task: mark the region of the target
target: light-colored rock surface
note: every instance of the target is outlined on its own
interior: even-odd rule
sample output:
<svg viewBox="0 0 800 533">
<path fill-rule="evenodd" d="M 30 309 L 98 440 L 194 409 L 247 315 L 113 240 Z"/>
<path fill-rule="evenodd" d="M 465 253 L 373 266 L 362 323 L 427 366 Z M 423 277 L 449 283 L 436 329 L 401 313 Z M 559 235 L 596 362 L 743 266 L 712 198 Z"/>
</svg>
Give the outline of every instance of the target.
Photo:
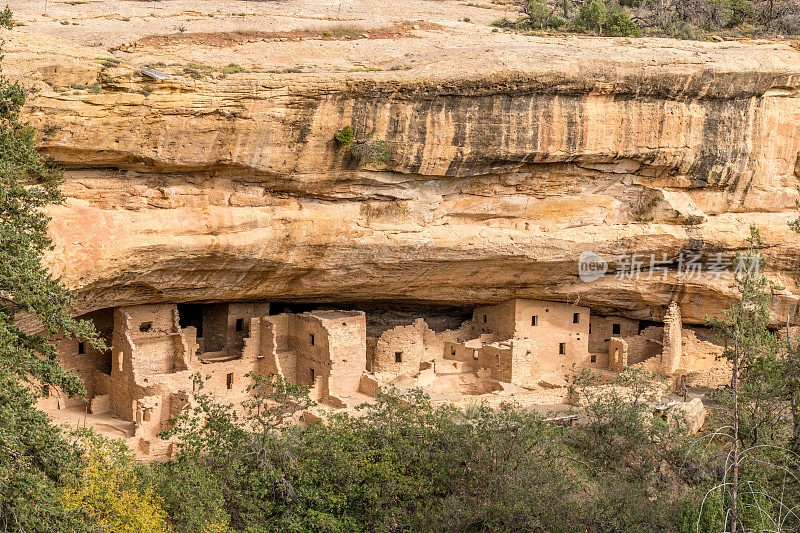
<svg viewBox="0 0 800 533">
<path fill-rule="evenodd" d="M 391 2 L 379 14 L 362 1 L 343 2 L 344 15 L 331 5 L 301 1 L 250 3 L 253 19 L 232 14 L 243 2 L 91 2 L 82 5 L 54 4 L 46 17 L 30 2 L 10 2 L 25 26 L 5 33 L 6 73 L 38 89 L 25 114 L 40 133 L 42 149 L 66 167 L 66 205 L 53 208 L 54 268 L 77 293 L 81 310 L 158 301 L 260 299 L 341 302 L 424 302 L 468 307 L 518 297 L 577 302 L 598 312 L 659 320 L 668 301 L 679 299 L 684 321 L 698 323 L 730 304 L 729 281 L 707 278 L 678 281 L 674 271 L 645 280 L 606 278 L 585 284 L 577 278 L 578 256 L 591 249 L 609 258 L 634 252 L 677 260 L 681 253 L 733 253 L 743 247 L 750 223 L 762 227 L 771 274 L 788 286 L 776 304 L 776 320 L 797 302 L 790 272 L 800 241 L 785 225 L 794 214 L 800 168 L 800 53 L 787 42 L 703 43 L 652 39 L 540 38 L 492 32 L 487 23 L 504 12 L 439 1 Z M 368 28 L 384 28 L 398 18 L 403 3 L 403 18 L 438 24 L 442 29 L 414 30 L 400 38 L 284 41 L 269 39 L 234 45 L 127 46 L 152 33 L 174 33 L 176 23 L 185 23 L 190 33 L 257 27 L 262 31 L 320 28 L 354 22 Z M 131 68 L 155 61 L 182 63 L 200 61 L 218 68 L 234 62 L 260 72 L 148 81 Z M 348 123 L 392 147 L 387 163 L 358 163 L 332 141 L 334 132 Z M 111 69 L 99 59 L 110 55 L 101 43 L 125 63 Z M 303 73 L 273 74 L 266 70 L 302 65 Z M 97 94 L 84 89 L 100 77 L 105 81 Z M 636 211 L 656 197 L 663 198 L 644 213 Z M 386 69 L 379 72 L 347 72 L 358 67 Z"/>
</svg>

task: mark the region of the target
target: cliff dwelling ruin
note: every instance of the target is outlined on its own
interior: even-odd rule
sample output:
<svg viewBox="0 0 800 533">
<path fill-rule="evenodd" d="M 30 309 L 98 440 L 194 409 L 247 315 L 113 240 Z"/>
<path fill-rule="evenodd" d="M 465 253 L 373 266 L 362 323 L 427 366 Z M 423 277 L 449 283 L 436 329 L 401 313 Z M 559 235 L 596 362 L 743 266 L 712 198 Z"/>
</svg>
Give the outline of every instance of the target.
<svg viewBox="0 0 800 533">
<path fill-rule="evenodd" d="M 683 328 L 679 307 L 675 302 L 664 311 L 662 323 L 647 323 L 618 316 L 593 315 L 589 308 L 561 302 L 515 299 L 498 304 L 474 308 L 471 317 L 452 328 L 463 318 L 456 315 L 444 321 L 402 312 L 318 309 L 302 312 L 286 312 L 268 302 L 189 304 L 149 304 L 109 309 L 88 314 L 111 348 L 105 352 L 96 351 L 86 340 L 60 340 L 59 346 L 64 366 L 79 373 L 86 387 L 88 400 L 66 398 L 55 389 L 41 400 L 41 407 L 57 421 L 76 422 L 126 440 L 139 455 L 154 458 L 171 454 L 171 444 L 156 437 L 169 426 L 169 420 L 193 403 L 195 373 L 203 377 L 206 389 L 219 401 L 237 406 L 248 397 L 249 373 L 280 375 L 292 383 L 306 385 L 318 406 L 303 415 L 307 422 L 316 420 L 326 411 L 350 408 L 373 401 L 381 391 L 420 387 L 436 402 L 487 401 L 491 406 L 510 401 L 525 406 L 564 404 L 567 396 L 566 376 L 575 368 L 592 368 L 609 376 L 634 366 L 678 378 L 685 384 L 709 386 L 724 379 L 726 369 L 714 358 L 722 351 L 702 328 Z"/>
</svg>

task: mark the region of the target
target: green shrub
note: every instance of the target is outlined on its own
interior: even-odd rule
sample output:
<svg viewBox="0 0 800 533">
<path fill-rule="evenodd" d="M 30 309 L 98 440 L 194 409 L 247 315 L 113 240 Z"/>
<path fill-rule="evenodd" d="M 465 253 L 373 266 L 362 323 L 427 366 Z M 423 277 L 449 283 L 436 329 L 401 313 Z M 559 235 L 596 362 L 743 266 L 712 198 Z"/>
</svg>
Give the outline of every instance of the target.
<svg viewBox="0 0 800 533">
<path fill-rule="evenodd" d="M 619 4 L 611 3 L 607 9 L 606 27 L 605 34 L 610 36 L 641 37 L 641 30 L 630 18 L 624 11 Z"/>
<path fill-rule="evenodd" d="M 605 3 L 601 0 L 587 0 L 580 6 L 578 15 L 575 20 L 575 28 L 580 31 L 595 32 L 602 34 L 607 17 L 607 9 Z"/>
<path fill-rule="evenodd" d="M 548 22 L 548 26 L 552 28 L 557 29 L 561 28 L 565 26 L 567 22 L 564 18 L 556 14 L 552 14 Z"/>
<path fill-rule="evenodd" d="M 540 29 L 544 29 L 551 16 L 551 12 L 546 3 L 545 0 L 530 0 L 526 8 L 526 12 L 530 20 L 530 24 L 534 26 L 539 26 Z"/>
<path fill-rule="evenodd" d="M 752 3 L 748 0 L 727 0 L 729 11 L 730 9 L 730 15 L 727 26 L 735 26 L 753 18 L 755 14 L 755 9 Z"/>
<path fill-rule="evenodd" d="M 4 10 L 0 11 L 0 27 L 2 27 L 11 30 L 14 26 L 13 13 L 7 5 Z"/>
<path fill-rule="evenodd" d="M 355 134 L 352 128 L 348 125 L 343 128 L 334 134 L 334 139 L 339 146 L 346 146 L 351 144 L 355 138 Z"/>
<path fill-rule="evenodd" d="M 223 68 L 222 70 L 224 74 L 231 74 L 243 72 L 246 70 L 241 66 L 235 63 L 230 63 L 230 64 Z"/>
</svg>

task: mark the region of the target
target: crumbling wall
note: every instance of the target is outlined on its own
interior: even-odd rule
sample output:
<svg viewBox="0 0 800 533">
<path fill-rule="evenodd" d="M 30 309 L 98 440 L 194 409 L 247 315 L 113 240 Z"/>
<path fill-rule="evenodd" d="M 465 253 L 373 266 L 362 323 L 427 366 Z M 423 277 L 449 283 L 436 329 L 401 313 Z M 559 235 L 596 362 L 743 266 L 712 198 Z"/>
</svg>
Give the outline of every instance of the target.
<svg viewBox="0 0 800 533">
<path fill-rule="evenodd" d="M 617 372 L 621 372 L 629 366 L 628 355 L 628 344 L 625 339 L 611 337 L 609 344 L 609 361 L 611 370 Z"/>
<path fill-rule="evenodd" d="M 604 316 L 592 315 L 590 318 L 590 326 L 588 346 L 589 352 L 598 354 L 603 353 L 608 353 L 609 344 L 611 337 L 616 337 L 623 338 L 635 336 L 639 333 L 639 321 L 617 316 Z"/>
<path fill-rule="evenodd" d="M 250 335 L 251 325 L 251 321 L 255 318 L 261 317 L 269 315 L 269 303 L 257 302 L 259 303 L 229 303 L 228 308 L 226 339 L 225 347 L 230 351 L 239 351 L 244 347 L 245 339 Z"/>
<path fill-rule="evenodd" d="M 628 361 L 629 365 L 635 365 L 656 357 L 659 358 L 663 348 L 661 338 L 662 328 L 656 327 L 651 327 L 643 330 L 642 334 L 631 337 L 625 337 L 628 347 Z"/>
<path fill-rule="evenodd" d="M 478 359 L 469 364 L 472 368 L 476 369 L 480 368 L 488 370 L 491 378 L 505 382 L 511 382 L 512 376 L 512 365 L 513 361 L 511 344 L 507 341 L 486 345 L 478 350 Z"/>
<path fill-rule="evenodd" d="M 449 329 L 439 332 L 432 329 L 428 325 L 426 320 L 426 328 L 423 329 L 424 352 L 423 359 L 429 361 L 434 359 L 443 357 L 446 352 L 445 343 L 450 342 L 463 342 L 469 339 L 470 332 L 472 331 L 470 324 L 466 322 L 456 329 Z"/>
<path fill-rule="evenodd" d="M 425 356 L 425 335 L 429 328 L 423 319 L 417 319 L 411 325 L 397 326 L 382 333 L 376 340 L 372 356 L 371 371 L 376 372 L 401 373 L 414 374 L 419 371 L 420 363 Z"/>
<path fill-rule="evenodd" d="M 707 333 L 697 329 L 688 328 L 684 328 L 681 335 L 682 349 L 680 368 L 690 372 L 709 369 L 721 366 L 721 364 L 718 358 L 723 354 L 724 347 L 699 336 L 710 337 Z"/>
<path fill-rule="evenodd" d="M 112 388 L 112 411 L 118 416 L 127 420 L 134 420 L 136 407 L 134 402 L 143 395 L 136 383 L 138 376 L 163 374 L 171 371 L 175 352 L 179 328 L 176 304 L 155 304 L 153 305 L 129 306 L 115 309 L 114 315 L 113 347 L 111 376 Z"/>
</svg>

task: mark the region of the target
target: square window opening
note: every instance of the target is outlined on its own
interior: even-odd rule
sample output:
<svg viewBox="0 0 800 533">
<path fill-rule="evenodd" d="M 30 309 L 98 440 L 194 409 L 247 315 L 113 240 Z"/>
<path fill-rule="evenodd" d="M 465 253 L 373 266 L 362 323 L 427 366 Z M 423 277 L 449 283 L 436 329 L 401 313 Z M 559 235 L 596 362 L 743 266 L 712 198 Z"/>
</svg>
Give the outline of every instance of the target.
<svg viewBox="0 0 800 533">
<path fill-rule="evenodd" d="M 140 324 L 139 329 L 140 332 L 147 332 L 151 331 L 152 327 L 152 322 L 144 322 Z"/>
<path fill-rule="evenodd" d="M 617 335 L 619 335 L 621 331 L 621 324 L 612 324 L 612 334 Z"/>
</svg>

